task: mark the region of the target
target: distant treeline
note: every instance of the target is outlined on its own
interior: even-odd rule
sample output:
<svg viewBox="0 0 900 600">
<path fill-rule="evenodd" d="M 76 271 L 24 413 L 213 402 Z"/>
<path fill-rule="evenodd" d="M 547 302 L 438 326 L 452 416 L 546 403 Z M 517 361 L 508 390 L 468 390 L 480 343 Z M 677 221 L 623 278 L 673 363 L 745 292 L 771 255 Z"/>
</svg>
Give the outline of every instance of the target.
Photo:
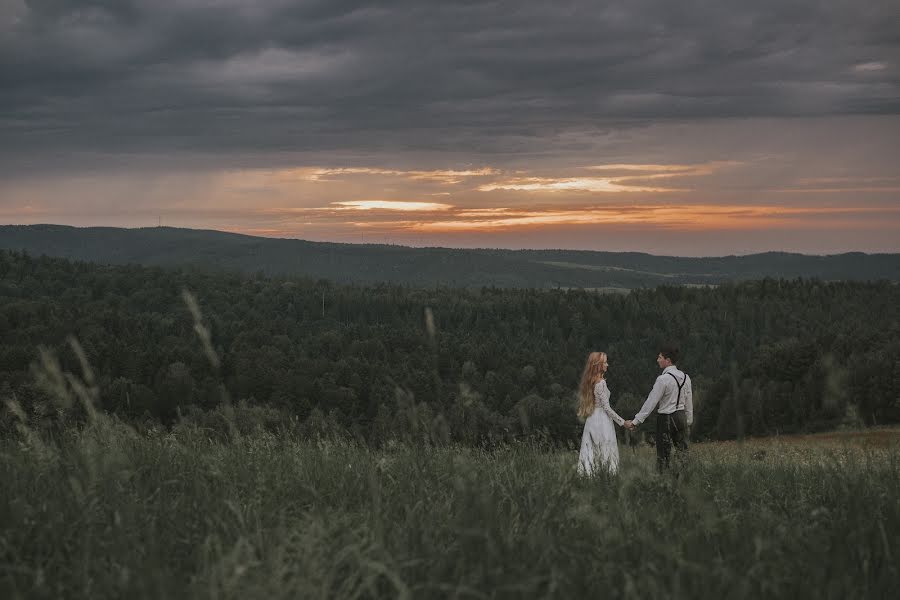
<svg viewBox="0 0 900 600">
<path fill-rule="evenodd" d="M 248 273 L 322 278 L 337 282 L 370 284 L 384 282 L 421 287 L 445 286 L 464 287 L 636 289 L 666 284 L 709 285 L 768 277 L 791 279 L 801 277 L 828 280 L 900 280 L 900 254 L 849 253 L 829 256 L 814 256 L 776 252 L 742 256 L 692 258 L 651 255 L 633 252 L 600 252 L 592 251 L 420 248 L 378 244 L 346 244 L 256 237 L 223 232 L 162 227 L 131 229 L 97 227 L 82 228 L 54 225 L 11 226 L 0 226 L 0 249 L 26 251 L 33 255 L 43 255 L 108 264 L 140 264 L 152 266 L 192 266 Z"/>
<path fill-rule="evenodd" d="M 217 431 L 228 413 L 270 428 L 299 426 L 312 434 L 343 432 L 376 443 L 418 432 L 433 439 L 466 443 L 498 442 L 535 436 L 564 444 L 578 439 L 574 392 L 585 356 L 591 350 L 606 350 L 610 356 L 609 382 L 614 407 L 628 418 L 637 411 L 658 373 L 655 361 L 659 342 L 673 341 L 682 347 L 681 367 L 693 377 L 696 402 L 695 438 L 718 438 L 825 429 L 847 424 L 900 422 L 900 287 L 892 283 L 826 283 L 816 280 L 763 280 L 703 289 L 668 287 L 607 296 L 585 291 L 433 288 L 414 289 L 391 285 L 353 286 L 310 280 L 131 266 L 104 266 L 0 251 L 0 400 L 15 400 L 32 422 L 48 426 L 79 417 L 80 406 L 59 406 L 60 387 L 95 386 L 101 408 L 131 422 L 191 420 Z M 69 337 L 82 347 L 93 376 L 86 376 Z M 184 295 L 186 289 L 199 306 L 200 322 Z M 0 420 L 9 428 L 17 418 L 7 409 Z"/>
</svg>

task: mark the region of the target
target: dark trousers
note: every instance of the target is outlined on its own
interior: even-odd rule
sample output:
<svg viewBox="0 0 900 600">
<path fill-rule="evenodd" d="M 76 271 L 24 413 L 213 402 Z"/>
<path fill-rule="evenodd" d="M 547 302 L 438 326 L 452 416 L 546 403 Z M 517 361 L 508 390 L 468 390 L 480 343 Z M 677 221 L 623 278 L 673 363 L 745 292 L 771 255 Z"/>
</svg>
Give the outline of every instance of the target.
<svg viewBox="0 0 900 600">
<path fill-rule="evenodd" d="M 685 460 L 688 447 L 688 428 L 684 411 L 680 410 L 670 414 L 658 414 L 656 424 L 655 443 L 657 455 L 657 467 L 660 472 L 670 467 L 670 458 L 673 444 L 677 451 L 677 457 L 681 463 Z"/>
</svg>

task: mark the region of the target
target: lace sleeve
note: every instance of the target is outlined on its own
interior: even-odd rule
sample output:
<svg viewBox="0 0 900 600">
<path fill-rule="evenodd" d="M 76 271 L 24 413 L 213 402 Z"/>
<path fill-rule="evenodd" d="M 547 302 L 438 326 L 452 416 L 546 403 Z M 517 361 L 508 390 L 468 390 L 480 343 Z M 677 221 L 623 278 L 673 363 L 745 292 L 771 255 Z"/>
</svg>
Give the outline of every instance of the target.
<svg viewBox="0 0 900 600">
<path fill-rule="evenodd" d="M 595 402 L 599 404 L 599 405 L 616 424 L 622 426 L 624 423 L 624 419 L 617 414 L 611 407 L 610 402 L 610 392 L 606 384 L 605 380 L 602 380 L 595 385 L 594 392 Z"/>
</svg>

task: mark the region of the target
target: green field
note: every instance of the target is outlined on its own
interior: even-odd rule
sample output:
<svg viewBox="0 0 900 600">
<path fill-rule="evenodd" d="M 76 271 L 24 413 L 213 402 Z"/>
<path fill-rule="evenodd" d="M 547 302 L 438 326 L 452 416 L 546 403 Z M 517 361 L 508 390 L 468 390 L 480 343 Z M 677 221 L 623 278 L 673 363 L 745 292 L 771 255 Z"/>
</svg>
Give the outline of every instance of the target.
<svg viewBox="0 0 900 600">
<path fill-rule="evenodd" d="M 0 441 L 0 597 L 131 598 L 294 598 L 317 597 L 509 598 L 530 597 L 579 598 L 795 598 L 889 597 L 898 587 L 900 446 L 896 429 L 863 436 L 791 438 L 694 445 L 690 465 L 677 478 L 655 474 L 653 448 L 622 449 L 622 469 L 618 478 L 579 479 L 574 472 L 575 454 L 525 445 L 492 450 L 397 445 L 376 451 L 349 443 L 291 439 L 261 432 L 214 443 L 206 431 L 189 426 L 138 431 L 100 414 L 84 428 L 63 430 L 50 443 L 21 426 L 17 437 Z"/>
</svg>

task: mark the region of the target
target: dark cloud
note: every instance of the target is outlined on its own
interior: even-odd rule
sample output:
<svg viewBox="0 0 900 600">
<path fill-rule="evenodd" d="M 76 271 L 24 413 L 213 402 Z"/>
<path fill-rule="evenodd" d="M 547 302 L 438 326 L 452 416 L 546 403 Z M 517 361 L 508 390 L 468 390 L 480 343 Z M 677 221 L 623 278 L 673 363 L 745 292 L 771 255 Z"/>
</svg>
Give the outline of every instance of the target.
<svg viewBox="0 0 900 600">
<path fill-rule="evenodd" d="M 0 11 L 0 157 L 9 164 L 102 153 L 149 154 L 370 153 L 400 151 L 485 155 L 537 151 L 579 151 L 570 133 L 664 120 L 900 113 L 900 37 L 895 0 L 768 0 L 764 1 L 574 0 L 557 2 L 495 1 L 389 2 L 265 0 L 2 0 Z"/>
</svg>

